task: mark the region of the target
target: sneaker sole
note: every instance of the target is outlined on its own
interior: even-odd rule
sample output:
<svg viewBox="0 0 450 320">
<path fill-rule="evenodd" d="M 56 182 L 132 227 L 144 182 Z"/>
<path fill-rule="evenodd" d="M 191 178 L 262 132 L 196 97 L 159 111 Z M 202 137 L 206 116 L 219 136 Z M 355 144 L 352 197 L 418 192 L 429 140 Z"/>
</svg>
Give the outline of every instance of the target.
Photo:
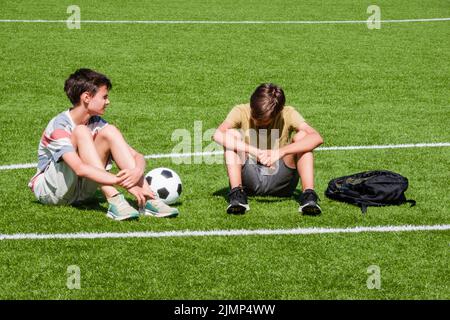
<svg viewBox="0 0 450 320">
<path fill-rule="evenodd" d="M 230 205 L 227 209 L 227 213 L 230 214 L 234 214 L 238 215 L 239 214 L 243 214 L 250 209 L 249 205 L 240 204 L 238 205 Z"/>
<path fill-rule="evenodd" d="M 157 213 L 149 210 L 145 210 L 145 211 L 141 213 L 145 216 L 150 216 L 158 218 L 174 218 L 178 216 L 179 214 L 179 212 L 165 213 Z"/>
<path fill-rule="evenodd" d="M 313 216 L 321 214 L 321 209 L 317 204 L 313 204 L 309 203 L 303 206 L 300 206 L 299 211 L 300 212 L 306 215 L 313 215 Z"/>
<path fill-rule="evenodd" d="M 116 221 L 120 221 L 131 220 L 138 219 L 139 217 L 140 216 L 135 214 L 124 216 L 117 216 L 112 213 L 108 211 L 106 215 L 107 217 L 112 219 Z"/>
</svg>

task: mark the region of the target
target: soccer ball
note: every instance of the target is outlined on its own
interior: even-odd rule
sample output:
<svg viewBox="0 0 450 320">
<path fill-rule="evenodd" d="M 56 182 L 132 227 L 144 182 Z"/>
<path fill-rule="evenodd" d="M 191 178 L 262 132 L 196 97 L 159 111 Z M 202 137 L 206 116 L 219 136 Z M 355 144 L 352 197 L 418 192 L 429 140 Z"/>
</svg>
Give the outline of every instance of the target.
<svg viewBox="0 0 450 320">
<path fill-rule="evenodd" d="M 182 184 L 180 178 L 176 172 L 168 168 L 157 168 L 148 172 L 145 177 L 153 192 L 158 194 L 159 198 L 166 204 L 172 204 L 176 202 L 179 198 L 182 191 Z"/>
</svg>

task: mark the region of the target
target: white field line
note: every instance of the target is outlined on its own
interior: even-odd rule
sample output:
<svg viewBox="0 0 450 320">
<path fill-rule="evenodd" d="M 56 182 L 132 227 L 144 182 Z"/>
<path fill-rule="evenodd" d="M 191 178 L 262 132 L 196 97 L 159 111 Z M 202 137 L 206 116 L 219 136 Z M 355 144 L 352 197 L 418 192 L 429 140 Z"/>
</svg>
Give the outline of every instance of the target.
<svg viewBox="0 0 450 320">
<path fill-rule="evenodd" d="M 252 20 L 233 21 L 197 20 L 199 21 L 193 20 L 80 20 L 79 22 L 83 24 L 366 24 L 368 20 L 324 20 L 326 21 L 314 20 L 310 21 L 306 20 L 284 21 L 274 21 Z M 371 21 L 371 23 L 379 22 L 382 23 L 399 23 L 422 22 L 450 21 L 449 17 L 445 17 L 441 18 L 430 18 L 408 19 L 392 19 Z M 67 23 L 67 20 L 53 20 L 37 19 L 33 20 L 15 19 L 1 19 L 0 23 Z"/>
<path fill-rule="evenodd" d="M 0 240 L 39 240 L 62 239 L 107 239 L 130 238 L 156 238 L 179 237 L 195 237 L 218 236 L 249 236 L 253 235 L 260 236 L 287 235 L 333 234 L 379 232 L 383 233 L 388 232 L 401 232 L 424 231 L 443 231 L 450 230 L 450 225 L 402 225 L 398 226 L 386 226 L 364 227 L 342 228 L 307 228 L 285 229 L 263 229 L 249 230 L 245 229 L 227 230 L 216 230 L 194 231 L 187 230 L 181 231 L 151 232 L 136 232 L 114 233 L 109 232 L 101 233 L 77 233 L 55 234 L 0 234 Z"/>
<path fill-rule="evenodd" d="M 410 148 L 440 147 L 450 147 L 450 143 L 445 142 L 443 143 L 426 143 L 408 144 L 386 145 L 378 145 L 356 146 L 343 146 L 321 147 L 314 150 L 316 151 L 338 151 L 353 150 L 376 149 L 387 149 Z M 212 152 L 205 152 L 183 153 L 154 154 L 144 156 L 145 159 L 177 158 L 189 157 L 222 155 L 224 151 L 216 151 Z M 36 168 L 37 163 L 26 163 L 24 164 L 1 165 L 0 170 L 11 170 L 32 168 Z"/>
</svg>

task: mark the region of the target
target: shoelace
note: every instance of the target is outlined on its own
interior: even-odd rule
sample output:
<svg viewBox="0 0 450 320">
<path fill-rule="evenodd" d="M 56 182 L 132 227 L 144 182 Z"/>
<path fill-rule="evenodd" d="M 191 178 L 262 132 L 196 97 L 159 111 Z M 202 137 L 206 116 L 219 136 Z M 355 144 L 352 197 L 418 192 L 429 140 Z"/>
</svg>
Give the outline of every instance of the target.
<svg viewBox="0 0 450 320">
<path fill-rule="evenodd" d="M 320 199 L 319 198 L 316 193 L 311 191 L 312 192 L 308 192 L 302 193 L 302 200 L 305 201 L 313 201 L 318 202 L 316 201 Z"/>
<path fill-rule="evenodd" d="M 244 192 L 243 188 L 235 187 L 237 188 L 232 188 L 234 189 L 230 191 L 229 196 L 230 198 L 235 197 L 241 202 L 246 202 L 245 191 Z"/>
<path fill-rule="evenodd" d="M 152 200 L 152 204 L 157 208 L 159 208 L 157 209 L 161 208 L 164 203 L 158 198 L 156 198 Z"/>
<path fill-rule="evenodd" d="M 170 207 L 164 203 L 160 198 L 156 198 L 151 200 L 152 205 L 156 207 L 158 209 L 159 209 L 165 208 Z"/>
<path fill-rule="evenodd" d="M 120 200 L 117 206 L 118 206 L 118 209 L 127 209 L 131 206 L 123 199 L 122 198 L 121 201 Z"/>
</svg>

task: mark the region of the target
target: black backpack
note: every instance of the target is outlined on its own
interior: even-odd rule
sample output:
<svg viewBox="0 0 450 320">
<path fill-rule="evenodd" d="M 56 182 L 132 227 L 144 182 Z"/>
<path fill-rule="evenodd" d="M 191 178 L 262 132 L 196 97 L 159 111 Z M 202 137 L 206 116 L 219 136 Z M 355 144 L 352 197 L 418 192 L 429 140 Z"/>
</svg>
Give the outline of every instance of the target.
<svg viewBox="0 0 450 320">
<path fill-rule="evenodd" d="M 328 198 L 357 205 L 361 208 L 362 213 L 366 213 L 368 206 L 375 206 L 398 205 L 408 202 L 413 206 L 417 203 L 413 200 L 407 200 L 404 194 L 408 187 L 408 179 L 399 174 L 390 171 L 382 170 L 368 171 L 341 177 L 331 180 L 325 193 Z"/>
</svg>

